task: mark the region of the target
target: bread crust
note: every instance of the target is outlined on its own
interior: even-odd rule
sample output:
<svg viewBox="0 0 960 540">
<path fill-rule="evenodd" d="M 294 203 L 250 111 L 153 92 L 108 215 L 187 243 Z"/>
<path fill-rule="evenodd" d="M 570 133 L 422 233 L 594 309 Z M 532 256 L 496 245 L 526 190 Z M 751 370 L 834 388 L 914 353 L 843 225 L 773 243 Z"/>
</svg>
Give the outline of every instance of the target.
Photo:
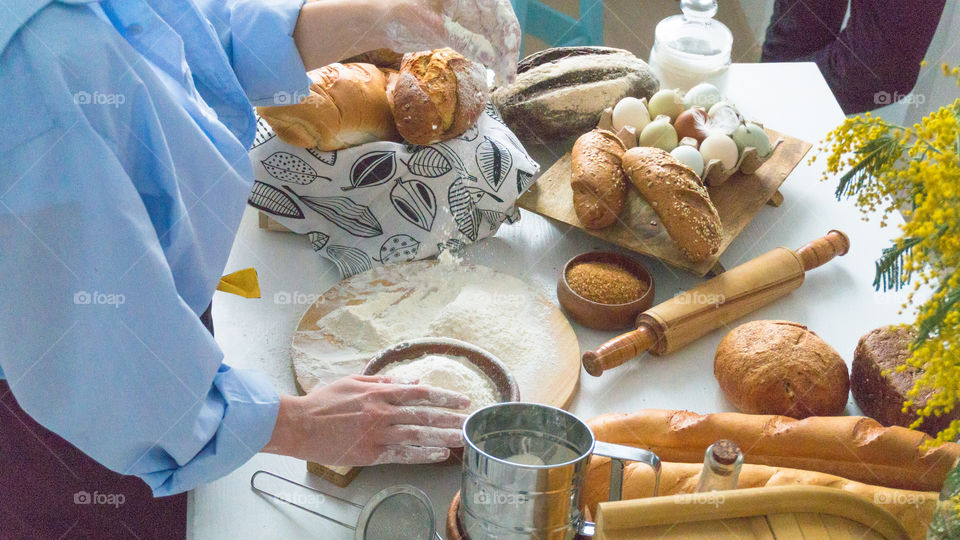
<svg viewBox="0 0 960 540">
<path fill-rule="evenodd" d="M 372 64 L 359 63 L 349 64 L 334 63 L 307 73 L 313 81 L 310 86 L 308 95 L 297 104 L 257 108 L 257 112 L 274 130 L 280 139 L 290 144 L 306 148 L 316 147 L 325 151 L 336 150 L 378 140 L 395 140 L 399 139 L 386 93 L 387 79 L 385 73 Z"/>
<path fill-rule="evenodd" d="M 650 147 L 634 147 L 624 153 L 622 163 L 628 178 L 657 214 L 670 236 L 677 244 L 682 254 L 693 262 L 703 261 L 718 251 L 723 235 L 723 231 L 719 216 L 706 189 L 694 172 L 663 150 Z"/>
<path fill-rule="evenodd" d="M 900 372 L 898 368 L 905 365 L 910 355 L 909 345 L 917 335 L 910 327 L 890 325 L 874 329 L 861 337 L 855 350 L 851 373 L 851 390 L 855 400 L 862 411 L 882 424 L 909 427 L 917 417 L 917 411 L 924 407 L 933 394 L 932 388 L 923 392 L 912 400 L 914 404 L 905 413 L 902 407 L 921 372 L 911 366 Z M 960 409 L 944 415 L 927 417 L 917 429 L 933 436 L 948 427 L 952 420 L 960 417 Z"/>
<path fill-rule="evenodd" d="M 477 121 L 488 99 L 489 94 L 484 68 L 449 48 L 405 54 L 398 76 L 388 87 L 388 97 L 392 108 L 397 130 L 404 139 L 411 143 L 426 145 L 459 136 Z"/>
<path fill-rule="evenodd" d="M 628 184 L 621 160 L 626 149 L 620 139 L 610 131 L 595 129 L 580 136 L 574 144 L 571 155 L 572 167 L 571 187 L 573 192 L 573 202 L 575 211 L 580 222 L 587 228 L 596 229 L 607 227 L 615 222 L 626 204 Z"/>
<path fill-rule="evenodd" d="M 598 440 L 649 449 L 665 461 L 702 463 L 706 447 L 720 439 L 731 439 L 742 448 L 747 463 L 820 471 L 867 483 L 902 489 L 939 492 L 947 475 L 960 457 L 960 443 L 946 443 L 930 448 L 923 447 L 931 438 L 922 432 L 899 427 L 884 427 L 870 417 L 854 416 L 812 417 L 801 420 L 775 415 L 754 415 L 739 413 L 717 413 L 702 415 L 688 411 L 646 409 L 635 412 L 607 414 L 591 419 L 588 423 Z"/>
<path fill-rule="evenodd" d="M 827 416 L 840 414 L 846 406 L 849 388 L 849 378 L 846 365 L 838 353 L 804 325 L 787 321 L 752 321 L 736 327 L 725 336 L 718 346 L 715 357 L 714 374 L 726 397 L 742 412 L 758 414 L 777 414 L 798 418 L 813 416 Z"/>
</svg>

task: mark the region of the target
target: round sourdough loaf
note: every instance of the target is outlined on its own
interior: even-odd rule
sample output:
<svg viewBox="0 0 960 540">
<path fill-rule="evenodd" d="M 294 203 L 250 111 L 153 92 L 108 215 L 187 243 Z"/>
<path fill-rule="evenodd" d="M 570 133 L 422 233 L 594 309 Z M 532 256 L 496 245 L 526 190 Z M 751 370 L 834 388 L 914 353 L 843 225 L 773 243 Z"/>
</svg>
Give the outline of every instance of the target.
<svg viewBox="0 0 960 540">
<path fill-rule="evenodd" d="M 715 356 L 714 373 L 726 397 L 742 412 L 754 414 L 776 414 L 799 418 L 840 414 L 845 409 L 849 387 L 849 377 L 846 365 L 838 353 L 818 336 L 801 324 L 787 321 L 754 321 L 736 327 L 720 342 Z"/>
<path fill-rule="evenodd" d="M 459 136 L 476 123 L 489 97 L 485 71 L 482 66 L 467 59 L 452 49 L 446 48 L 406 54 L 403 58 L 398 76 L 390 80 L 387 90 L 397 129 L 404 139 L 415 144 L 427 145 Z"/>
</svg>

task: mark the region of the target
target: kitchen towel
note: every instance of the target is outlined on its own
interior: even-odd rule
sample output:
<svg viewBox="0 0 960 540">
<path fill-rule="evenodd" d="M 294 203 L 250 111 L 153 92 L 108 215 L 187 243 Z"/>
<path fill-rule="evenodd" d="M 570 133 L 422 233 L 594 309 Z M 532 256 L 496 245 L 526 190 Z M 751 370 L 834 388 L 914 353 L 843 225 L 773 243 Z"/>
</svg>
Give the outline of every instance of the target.
<svg viewBox="0 0 960 540">
<path fill-rule="evenodd" d="M 492 104 L 488 104 L 476 124 L 459 137 L 427 146 L 381 141 L 335 151 L 299 148 L 281 141 L 264 120 L 258 119 L 257 135 L 250 152 L 256 180 L 248 203 L 294 232 L 306 235 L 314 250 L 335 264 L 344 278 L 382 264 L 411 261 L 431 257 L 446 249 L 457 250 L 470 243 L 494 235 L 502 223 L 515 223 L 520 217 L 515 201 L 532 183 L 539 167 L 499 116 Z"/>
</svg>

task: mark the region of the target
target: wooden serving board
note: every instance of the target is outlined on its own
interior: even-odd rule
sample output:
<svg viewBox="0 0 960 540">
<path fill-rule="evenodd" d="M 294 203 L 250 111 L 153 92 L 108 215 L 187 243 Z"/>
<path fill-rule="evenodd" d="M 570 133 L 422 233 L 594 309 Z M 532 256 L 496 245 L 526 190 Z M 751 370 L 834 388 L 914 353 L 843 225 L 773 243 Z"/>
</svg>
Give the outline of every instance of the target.
<svg viewBox="0 0 960 540">
<path fill-rule="evenodd" d="M 737 172 L 721 185 L 708 188 L 711 199 L 719 214 L 723 228 L 723 236 L 718 252 L 707 260 L 697 263 L 687 260 L 667 233 L 654 211 L 632 186 L 628 191 L 627 203 L 618 223 L 599 230 L 586 229 L 579 221 L 573 207 L 570 180 L 572 175 L 571 156 L 569 151 L 541 176 L 518 201 L 518 206 L 552 219 L 574 226 L 604 240 L 639 253 L 650 256 L 702 276 L 713 270 L 723 252 L 767 203 L 777 206 L 783 201 L 778 189 L 812 146 L 810 143 L 766 129 L 771 141 L 784 139 L 769 159 L 752 176 Z"/>
<path fill-rule="evenodd" d="M 433 261 L 420 261 L 377 267 L 367 272 L 345 279 L 324 292 L 304 313 L 293 335 L 291 346 L 292 363 L 298 392 L 305 394 L 315 387 L 351 373 L 358 373 L 372 354 L 358 351 L 347 346 L 336 336 L 319 329 L 317 322 L 341 306 L 356 305 L 375 300 L 381 294 L 404 295 L 414 291 L 409 279 L 440 263 Z M 548 352 L 556 358 L 538 360 L 555 367 L 539 371 L 536 377 L 518 378 L 521 400 L 565 408 L 569 407 L 578 386 L 581 366 L 579 344 L 574 330 L 557 306 L 542 294 L 531 290 L 532 294 L 543 307 L 546 314 L 546 325 L 554 345 Z M 342 487 L 348 485 L 360 470 L 356 467 L 329 467 L 315 463 L 307 463 L 309 471 Z M 502 279 L 518 279 L 485 267 L 467 266 L 466 271 L 481 272 L 485 278 Z M 511 362 L 500 358 L 509 369 Z M 416 336 L 421 337 L 457 337 L 453 336 Z M 503 317 L 511 317 L 510 312 L 505 312 Z"/>
<path fill-rule="evenodd" d="M 886 510 L 864 498 L 853 495 L 839 489 L 819 486 L 785 486 L 742 489 L 685 495 L 654 497 L 613 502 L 604 502 L 597 505 L 597 540 L 623 540 L 639 538 L 689 539 L 792 539 L 803 538 L 834 539 L 907 540 L 910 536 L 902 524 Z"/>
</svg>

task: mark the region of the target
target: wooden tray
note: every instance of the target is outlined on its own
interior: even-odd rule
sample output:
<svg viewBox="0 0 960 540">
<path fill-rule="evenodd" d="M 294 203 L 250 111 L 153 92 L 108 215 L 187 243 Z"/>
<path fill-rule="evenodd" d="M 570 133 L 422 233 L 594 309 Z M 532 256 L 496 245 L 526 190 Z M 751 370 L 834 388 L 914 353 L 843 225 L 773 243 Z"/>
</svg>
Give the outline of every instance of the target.
<svg viewBox="0 0 960 540">
<path fill-rule="evenodd" d="M 787 539 L 808 538 L 827 539 L 904 540 L 909 538 L 905 529 L 890 513 L 867 500 L 838 489 L 818 486 L 785 486 L 743 489 L 699 494 L 658 497 L 599 503 L 597 513 L 597 540 L 623 540 L 641 538 L 691 539 Z"/>
<path fill-rule="evenodd" d="M 691 262 L 683 256 L 660 222 L 653 210 L 633 187 L 629 189 L 627 203 L 618 223 L 600 230 L 588 230 L 580 223 L 573 208 L 570 180 L 572 175 L 571 156 L 568 152 L 546 171 L 540 177 L 518 201 L 518 206 L 549 218 L 571 225 L 616 245 L 659 259 L 671 265 L 688 270 L 699 276 L 724 271 L 717 261 L 724 251 L 765 205 L 779 206 L 783 200 L 778 190 L 787 177 L 812 147 L 810 143 L 766 129 L 771 141 L 784 139 L 771 157 L 752 176 L 737 172 L 721 185 L 708 188 L 711 199 L 718 211 L 723 227 L 723 236 L 719 250 L 713 257 L 698 263 Z"/>
<path fill-rule="evenodd" d="M 330 382 L 318 379 L 308 366 L 316 365 L 315 358 L 330 350 L 332 361 L 337 350 L 342 349 L 335 337 L 317 330 L 317 321 L 341 306 L 366 302 L 384 290 L 405 293 L 412 289 L 404 289 L 409 276 L 413 276 L 438 263 L 432 260 L 377 267 L 367 272 L 345 279 L 324 292 L 304 313 L 293 335 L 291 346 L 291 358 L 298 392 L 305 394 L 319 384 Z M 521 400 L 565 408 L 569 406 L 578 387 L 580 372 L 580 348 L 575 332 L 561 311 L 544 295 L 538 294 L 540 301 L 548 310 L 548 323 L 557 352 L 556 363 L 560 369 L 545 370 L 528 386 L 520 385 Z M 315 463 L 307 463 L 308 471 L 341 487 L 348 485 L 359 472 L 359 467 L 330 467 Z M 316 357 L 301 352 L 308 349 L 318 352 Z"/>
<path fill-rule="evenodd" d="M 596 524 L 596 540 L 633 540 L 640 538 L 677 539 L 796 539 L 805 538 L 828 539 L 901 540 L 910 538 L 905 529 L 891 514 L 871 502 L 838 489 L 816 486 L 783 486 L 785 487 L 752 488 L 700 494 L 705 502 L 697 503 L 695 499 L 683 499 L 690 496 L 668 496 L 599 503 Z M 450 504 L 446 518 L 446 539 L 451 540 L 467 540 L 458 521 L 460 498 L 459 491 Z"/>
</svg>

